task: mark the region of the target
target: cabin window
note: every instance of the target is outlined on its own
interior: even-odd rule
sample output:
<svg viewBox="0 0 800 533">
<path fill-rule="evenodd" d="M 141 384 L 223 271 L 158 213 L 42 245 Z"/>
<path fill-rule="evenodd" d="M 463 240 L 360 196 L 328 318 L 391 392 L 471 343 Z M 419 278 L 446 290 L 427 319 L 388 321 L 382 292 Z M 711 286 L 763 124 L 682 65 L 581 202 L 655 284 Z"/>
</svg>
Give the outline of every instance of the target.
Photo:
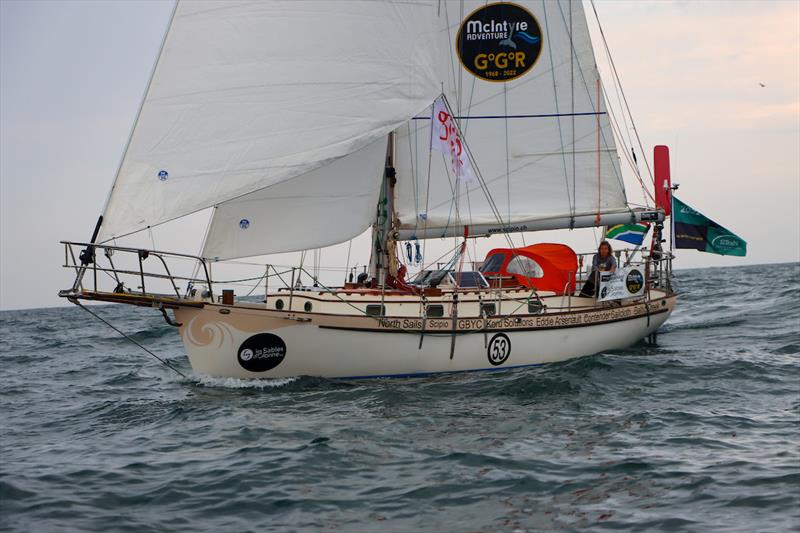
<svg viewBox="0 0 800 533">
<path fill-rule="evenodd" d="M 275 308 L 278 310 L 282 310 L 284 307 L 284 303 L 282 299 L 277 299 L 275 302 Z"/>
<path fill-rule="evenodd" d="M 430 317 L 435 318 L 444 316 L 444 309 L 443 305 L 437 304 L 429 304 L 426 308 L 426 317 Z"/>
<path fill-rule="evenodd" d="M 481 303 L 481 312 L 482 316 L 492 316 L 496 315 L 496 305 L 493 303 Z"/>
<path fill-rule="evenodd" d="M 517 255 L 510 260 L 506 270 L 510 273 L 521 275 L 531 278 L 540 278 L 544 277 L 544 272 L 540 265 L 534 260 L 525 256 Z"/>
<path fill-rule="evenodd" d="M 377 304 L 370 304 L 366 306 L 366 314 L 369 316 L 385 316 L 385 306 Z"/>
<path fill-rule="evenodd" d="M 480 272 L 500 272 L 503 263 L 505 259 L 505 254 L 501 253 L 496 253 L 488 257 L 480 268 Z"/>
</svg>

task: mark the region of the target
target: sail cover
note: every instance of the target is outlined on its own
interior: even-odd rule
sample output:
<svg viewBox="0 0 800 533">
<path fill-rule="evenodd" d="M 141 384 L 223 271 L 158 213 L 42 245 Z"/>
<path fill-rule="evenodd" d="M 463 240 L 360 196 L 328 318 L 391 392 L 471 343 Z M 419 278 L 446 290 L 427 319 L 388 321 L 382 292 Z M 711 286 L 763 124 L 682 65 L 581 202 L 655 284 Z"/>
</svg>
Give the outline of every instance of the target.
<svg viewBox="0 0 800 533">
<path fill-rule="evenodd" d="M 436 0 L 384 2 L 349 0 L 333 2 L 323 0 L 254 2 L 229 0 L 178 3 L 107 204 L 99 239 L 103 241 L 238 198 L 235 205 L 245 205 L 244 195 L 288 182 L 293 184 L 275 189 L 283 201 L 270 203 L 270 220 L 283 220 L 297 238 L 292 247 L 320 246 L 347 239 L 354 230 L 352 218 L 346 231 L 317 234 L 307 243 L 302 238 L 312 233 L 313 213 L 298 212 L 309 204 L 294 194 L 304 186 L 314 184 L 337 190 L 337 202 L 360 209 L 377 201 L 375 186 L 360 194 L 348 195 L 368 178 L 375 179 L 377 151 L 373 143 L 429 105 L 441 91 L 436 70 Z M 241 249 L 206 247 L 209 254 L 234 256 L 278 250 L 269 245 L 260 250 L 248 241 Z M 315 172 L 347 156 L 347 161 L 326 175 Z M 218 210 L 228 220 L 235 216 L 229 204 Z M 263 241 L 264 235 L 254 230 L 248 234 Z M 362 216 L 357 225 L 367 226 Z"/>
<path fill-rule="evenodd" d="M 397 130 L 397 210 L 403 235 L 421 238 L 462 234 L 464 224 L 486 233 L 524 231 L 538 225 L 529 222 L 553 219 L 564 228 L 577 219 L 596 221 L 599 215 L 628 212 L 628 208 L 613 135 L 602 92 L 586 19 L 581 1 L 558 0 L 490 3 L 475 0 L 458 3 L 443 2 L 439 18 L 441 46 L 445 51 L 437 70 L 445 95 L 460 127 L 461 137 L 473 156 L 474 171 L 480 172 L 492 199 L 491 203 L 477 181 L 455 180 L 450 159 L 431 147 L 431 120 L 437 121 L 430 108 Z"/>
</svg>

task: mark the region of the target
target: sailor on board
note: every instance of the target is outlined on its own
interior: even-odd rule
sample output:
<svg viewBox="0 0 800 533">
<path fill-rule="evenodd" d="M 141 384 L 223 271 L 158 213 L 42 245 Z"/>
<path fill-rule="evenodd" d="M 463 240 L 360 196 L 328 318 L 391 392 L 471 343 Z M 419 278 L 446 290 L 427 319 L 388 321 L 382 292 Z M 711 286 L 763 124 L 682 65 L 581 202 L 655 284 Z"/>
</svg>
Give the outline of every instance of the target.
<svg viewBox="0 0 800 533">
<path fill-rule="evenodd" d="M 594 255 L 592 263 L 592 270 L 580 293 L 580 297 L 592 297 L 596 295 L 598 284 L 599 286 L 599 272 L 615 272 L 617 268 L 617 262 L 610 244 L 604 240 L 599 245 L 597 254 Z"/>
</svg>

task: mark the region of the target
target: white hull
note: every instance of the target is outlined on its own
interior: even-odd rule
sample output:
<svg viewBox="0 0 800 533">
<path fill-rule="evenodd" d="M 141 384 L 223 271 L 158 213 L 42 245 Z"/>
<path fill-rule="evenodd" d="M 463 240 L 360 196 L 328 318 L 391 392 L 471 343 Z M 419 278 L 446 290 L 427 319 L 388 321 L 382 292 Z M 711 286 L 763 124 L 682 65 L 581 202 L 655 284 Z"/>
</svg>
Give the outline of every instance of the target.
<svg viewBox="0 0 800 533">
<path fill-rule="evenodd" d="M 254 306 L 227 306 L 212 304 L 199 308 L 179 308 L 175 312 L 191 364 L 195 372 L 217 377 L 250 378 L 275 378 L 305 375 L 335 378 L 397 377 L 449 372 L 486 371 L 546 364 L 629 346 L 656 331 L 667 319 L 675 304 L 675 295 L 663 295 L 646 306 L 642 303 L 561 313 L 504 317 L 458 319 L 454 336 L 451 318 L 427 319 L 423 335 L 419 318 L 382 318 L 274 311 Z M 260 371 L 245 369 L 259 358 L 272 368 Z M 253 345 L 254 340 L 268 338 L 267 345 Z"/>
</svg>

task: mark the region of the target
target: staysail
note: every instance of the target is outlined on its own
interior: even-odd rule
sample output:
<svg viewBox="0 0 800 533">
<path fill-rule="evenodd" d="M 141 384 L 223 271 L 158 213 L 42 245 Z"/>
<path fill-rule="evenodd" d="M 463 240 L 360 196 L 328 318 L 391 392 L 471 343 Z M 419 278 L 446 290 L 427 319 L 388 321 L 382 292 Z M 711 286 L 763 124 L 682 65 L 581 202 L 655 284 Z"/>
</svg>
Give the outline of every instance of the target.
<svg viewBox="0 0 800 533">
<path fill-rule="evenodd" d="M 439 46 L 448 52 L 440 56 L 437 72 L 447 99 L 490 195 L 484 194 L 479 183 L 454 179 L 450 159 L 431 147 L 431 107 L 397 130 L 396 164 L 398 176 L 396 207 L 401 226 L 399 238 L 462 235 L 464 225 L 469 225 L 471 234 L 522 231 L 607 223 L 608 214 L 615 216 L 617 224 L 631 221 L 621 171 L 582 2 L 565 0 L 485 4 L 478 0 L 464 2 L 463 12 L 456 3 L 441 3 Z"/>
<path fill-rule="evenodd" d="M 307 199 L 295 199 L 295 191 L 326 179 L 315 171 L 347 157 L 341 164 L 352 172 L 333 171 L 327 178 L 335 181 L 342 192 L 337 201 L 357 209 L 374 208 L 378 188 L 367 188 L 365 194 L 343 194 L 364 185 L 366 179 L 375 179 L 376 161 L 384 158 L 374 143 L 427 107 L 441 91 L 436 69 L 436 0 L 409 2 L 337 1 L 314 0 L 261 2 L 218 0 L 178 3 L 160 55 L 105 210 L 99 241 L 139 230 L 227 201 L 246 202 L 245 195 L 284 183 L 293 183 L 278 189 L 283 216 L 292 218 L 296 247 L 320 246 L 348 239 L 347 231 L 306 242 L 301 239 L 314 230 L 306 225 L 311 217 L 296 211 L 306 205 Z M 243 250 L 208 247 L 208 254 L 242 256 Z M 265 253 L 247 244 L 247 252 Z"/>
<path fill-rule="evenodd" d="M 375 205 L 379 196 L 382 175 L 384 171 L 387 146 L 386 138 L 380 137 L 362 149 L 303 175 L 220 204 L 215 208 L 202 253 L 203 257 L 220 260 L 274 253 L 296 251 L 322 247 L 345 240 L 362 232 L 375 220 Z"/>
</svg>

